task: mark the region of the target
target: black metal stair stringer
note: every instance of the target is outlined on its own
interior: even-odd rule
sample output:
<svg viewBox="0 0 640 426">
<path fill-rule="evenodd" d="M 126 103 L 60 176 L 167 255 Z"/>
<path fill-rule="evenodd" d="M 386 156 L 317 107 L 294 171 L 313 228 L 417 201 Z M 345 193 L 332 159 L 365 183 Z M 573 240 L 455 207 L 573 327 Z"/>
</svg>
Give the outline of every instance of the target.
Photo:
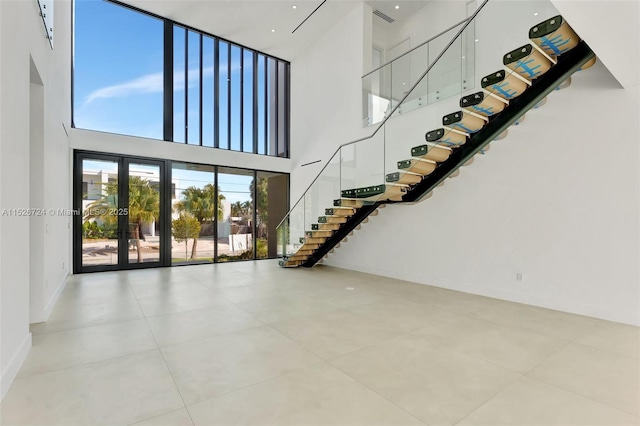
<svg viewBox="0 0 640 426">
<path fill-rule="evenodd" d="M 366 218 L 382 204 L 393 204 L 418 201 L 425 196 L 452 173 L 469 160 L 485 146 L 495 139 L 514 122 L 578 70 L 583 65 L 596 55 L 585 42 L 581 41 L 578 45 L 558 58 L 558 62 L 546 73 L 535 80 L 529 88 L 518 97 L 510 101 L 508 106 L 501 112 L 489 118 L 488 123 L 479 131 L 471 136 L 464 145 L 454 150 L 448 159 L 439 164 L 437 168 L 420 182 L 412 186 L 403 197 L 402 202 L 382 200 L 360 208 L 312 254 L 299 266 L 312 267 L 327 254 Z"/>
<path fill-rule="evenodd" d="M 375 203 L 358 208 L 356 212 L 337 230 L 312 254 L 299 266 L 312 267 L 327 254 L 364 220 L 367 217 L 380 206 L 383 202 L 375 202 Z"/>
<path fill-rule="evenodd" d="M 593 52 L 585 42 L 581 41 L 578 45 L 558 58 L 558 62 L 547 72 L 533 81 L 532 85 L 519 96 L 511 100 L 508 106 L 501 112 L 489 118 L 489 122 L 479 131 L 471 136 L 464 145 L 454 150 L 447 160 L 439 164 L 437 168 L 419 183 L 413 186 L 403 197 L 403 202 L 413 202 L 418 201 L 432 190 L 448 176 L 478 153 L 485 146 L 495 139 L 514 122 L 578 70 L 583 65 L 595 56 Z"/>
</svg>

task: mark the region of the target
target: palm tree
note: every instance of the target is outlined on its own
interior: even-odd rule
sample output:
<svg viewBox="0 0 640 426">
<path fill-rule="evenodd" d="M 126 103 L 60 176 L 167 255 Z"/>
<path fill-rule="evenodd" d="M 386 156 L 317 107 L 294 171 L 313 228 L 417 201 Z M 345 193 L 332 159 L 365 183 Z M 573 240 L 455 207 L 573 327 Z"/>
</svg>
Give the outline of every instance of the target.
<svg viewBox="0 0 640 426">
<path fill-rule="evenodd" d="M 244 217 L 249 215 L 251 210 L 251 201 L 245 201 L 243 202 L 239 201 L 235 201 L 231 206 L 231 216 L 236 217 L 240 217 L 244 218 Z"/>
<path fill-rule="evenodd" d="M 137 251 L 137 260 L 140 264 L 143 261 L 140 241 L 141 233 L 141 225 L 144 223 L 150 223 L 159 217 L 159 212 L 160 196 L 158 191 L 151 186 L 151 182 L 140 177 L 136 176 L 129 176 L 129 200 L 128 215 L 130 227 L 130 231 L 135 242 Z M 103 224 L 112 225 L 117 225 L 118 221 L 118 215 L 113 213 L 118 210 L 118 202 L 117 198 L 118 190 L 118 181 L 115 181 L 104 184 L 103 196 L 89 205 L 85 211 L 84 220 L 95 219 L 99 219 Z"/>
<path fill-rule="evenodd" d="M 218 191 L 215 185 L 211 184 L 207 184 L 202 188 L 191 186 L 182 191 L 183 200 L 175 203 L 175 208 L 179 214 L 187 213 L 196 218 L 201 225 L 206 220 L 212 220 L 214 216 L 215 204 L 215 196 Z M 223 194 L 218 193 L 217 212 L 217 219 L 222 220 L 224 213 L 224 208 L 221 201 L 225 199 Z M 196 259 L 197 238 L 194 238 L 190 259 Z"/>
<path fill-rule="evenodd" d="M 134 223 L 133 232 L 133 237 L 136 243 L 138 263 L 142 262 L 142 257 L 140 241 L 141 236 L 141 225 L 144 223 L 152 223 L 159 215 L 159 200 L 160 202 L 159 192 L 151 186 L 149 181 L 136 176 L 129 176 L 129 209 L 128 213 L 130 225 Z"/>
</svg>

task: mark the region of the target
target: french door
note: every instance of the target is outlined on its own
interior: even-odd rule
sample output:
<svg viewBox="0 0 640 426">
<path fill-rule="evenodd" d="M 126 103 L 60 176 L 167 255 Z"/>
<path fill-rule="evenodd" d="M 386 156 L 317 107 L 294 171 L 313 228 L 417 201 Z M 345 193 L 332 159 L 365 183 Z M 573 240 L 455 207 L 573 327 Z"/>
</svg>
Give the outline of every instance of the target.
<svg viewBox="0 0 640 426">
<path fill-rule="evenodd" d="M 165 249 L 170 240 L 170 205 L 164 201 L 170 190 L 166 161 L 160 161 L 94 153 L 76 152 L 74 160 L 74 208 L 76 212 L 74 224 L 74 272 L 78 273 L 163 266 L 170 266 L 170 252 Z"/>
</svg>

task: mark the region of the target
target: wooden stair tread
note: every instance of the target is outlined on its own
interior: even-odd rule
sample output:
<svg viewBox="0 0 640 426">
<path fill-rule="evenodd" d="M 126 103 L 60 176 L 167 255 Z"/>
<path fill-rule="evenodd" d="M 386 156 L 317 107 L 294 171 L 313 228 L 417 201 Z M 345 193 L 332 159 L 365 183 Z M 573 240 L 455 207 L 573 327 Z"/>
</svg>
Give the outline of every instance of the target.
<svg viewBox="0 0 640 426">
<path fill-rule="evenodd" d="M 341 224 L 327 223 L 323 223 L 325 224 L 318 224 L 318 230 L 328 230 L 335 231 L 341 228 Z"/>
<path fill-rule="evenodd" d="M 334 208 L 335 207 L 342 207 L 361 208 L 364 204 L 365 206 L 366 202 L 362 200 L 350 199 L 343 198 L 341 199 L 337 199 L 333 201 Z"/>
<path fill-rule="evenodd" d="M 508 53 L 503 56 L 503 64 L 520 75 L 530 80 L 536 79 L 548 71 L 553 64 L 544 54 L 536 49 L 529 43 L 528 43 Z"/>
<path fill-rule="evenodd" d="M 345 216 L 329 215 L 325 216 L 322 216 L 318 217 L 318 221 L 321 225 L 326 223 L 331 224 L 340 224 L 344 223 L 349 219 Z"/>
<path fill-rule="evenodd" d="M 553 58 L 557 57 L 578 45 L 580 39 L 566 21 L 559 15 L 553 17 L 533 26 L 529 31 L 529 39 L 532 41 L 548 55 Z"/>
<path fill-rule="evenodd" d="M 416 173 L 424 176 L 429 174 L 434 171 L 436 167 L 436 163 L 432 161 L 428 160 L 418 159 L 409 159 L 397 162 L 398 169 L 402 171 Z"/>
<path fill-rule="evenodd" d="M 462 145 L 466 142 L 467 138 L 466 133 L 456 131 L 448 127 L 444 127 L 436 129 L 430 131 L 425 134 L 425 138 L 427 142 L 427 144 L 432 143 L 436 143 L 439 147 L 443 148 L 448 147 L 449 149 L 458 147 Z"/>
<path fill-rule="evenodd" d="M 395 173 L 390 173 L 386 175 L 386 182 L 391 183 L 395 183 L 407 185 L 413 185 L 419 183 L 422 179 L 422 175 L 409 172 L 393 172 Z"/>
<path fill-rule="evenodd" d="M 319 247 L 320 249 L 321 244 L 315 243 L 305 243 L 298 249 L 301 250 L 317 250 Z"/>
<path fill-rule="evenodd" d="M 486 76 L 481 79 L 481 87 L 491 93 L 508 101 L 522 94 L 528 87 L 527 83 L 510 72 L 507 72 L 503 70 L 499 70 Z"/>
<path fill-rule="evenodd" d="M 487 117 L 501 112 L 506 107 L 506 103 L 496 97 L 491 96 L 481 91 L 462 97 L 460 100 L 460 107 L 480 115 Z"/>
<path fill-rule="evenodd" d="M 442 124 L 456 130 L 471 134 L 480 130 L 485 124 L 484 120 L 471 114 L 466 111 L 461 110 L 445 115 L 442 120 Z"/>
<path fill-rule="evenodd" d="M 329 208 L 325 209 L 325 215 L 330 216 L 351 216 L 355 213 L 356 209 L 351 207 L 332 207 L 334 208 Z"/>
<path fill-rule="evenodd" d="M 307 237 L 313 237 L 317 238 L 318 237 L 322 237 L 327 238 L 332 236 L 333 232 L 332 230 L 316 230 L 312 231 L 308 231 L 305 233 Z"/>
<path fill-rule="evenodd" d="M 411 157 L 418 157 L 422 159 L 429 160 L 437 162 L 442 162 L 448 159 L 452 152 L 451 148 L 444 147 L 434 146 L 430 144 L 425 144 L 411 148 Z"/>
</svg>

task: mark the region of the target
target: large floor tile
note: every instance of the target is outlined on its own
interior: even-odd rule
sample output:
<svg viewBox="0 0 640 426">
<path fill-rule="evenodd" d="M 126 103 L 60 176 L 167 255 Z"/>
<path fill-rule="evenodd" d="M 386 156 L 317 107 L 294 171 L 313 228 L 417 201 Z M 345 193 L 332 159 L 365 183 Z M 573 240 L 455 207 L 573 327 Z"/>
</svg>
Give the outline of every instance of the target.
<svg viewBox="0 0 640 426">
<path fill-rule="evenodd" d="M 463 353 L 521 373 L 526 373 L 569 343 L 567 341 L 467 316 L 462 315 L 458 317 L 429 325 L 413 332 L 437 343 Z"/>
<path fill-rule="evenodd" d="M 330 360 L 331 364 L 430 425 L 453 425 L 519 378 L 520 375 L 489 363 L 455 352 L 419 336 L 404 336 Z"/>
<path fill-rule="evenodd" d="M 46 372 L 135 353 L 156 349 L 157 345 L 145 319 L 82 328 L 54 333 L 48 333 L 34 336 L 31 350 L 18 375 L 20 377 Z"/>
<path fill-rule="evenodd" d="M 185 402 L 191 404 L 267 379 L 274 377 L 319 361 L 317 357 L 269 327 L 262 327 L 166 347 L 161 349 Z"/>
<path fill-rule="evenodd" d="M 390 295 L 384 292 L 374 290 L 365 284 L 347 284 L 341 283 L 341 287 L 325 291 L 311 297 L 321 302 L 326 302 L 342 308 L 348 308 L 370 303 L 379 302 L 389 299 Z"/>
<path fill-rule="evenodd" d="M 336 305 L 313 299 L 305 295 L 294 295 L 284 294 L 237 304 L 238 307 L 250 313 L 266 323 L 273 323 L 287 320 L 295 318 L 309 316 L 325 312 L 333 311 L 339 309 Z"/>
<path fill-rule="evenodd" d="M 523 378 L 500 393 L 460 422 L 456 426 L 514 426 L 518 425 L 527 426 L 531 425 L 560 426 L 638 426 L 640 422 L 639 418 L 597 402 L 531 379 Z"/>
<path fill-rule="evenodd" d="M 148 323 L 159 345 L 164 346 L 176 344 L 241 330 L 257 327 L 264 326 L 264 323 L 253 316 L 236 307 L 223 305 L 205 309 L 194 310 L 147 318 Z"/>
<path fill-rule="evenodd" d="M 58 301 L 56 306 L 64 306 L 71 307 L 80 305 L 110 302 L 116 303 L 118 300 L 131 299 L 134 295 L 128 280 L 122 279 L 116 281 L 107 280 L 79 281 L 71 282 L 67 284 Z"/>
<path fill-rule="evenodd" d="M 435 324 L 446 319 L 451 319 L 458 315 L 448 310 L 436 307 L 426 307 L 425 305 L 398 298 L 390 298 L 379 302 L 366 304 L 349 308 L 348 310 L 372 321 L 383 321 L 389 325 L 406 331 L 413 330 L 423 327 L 430 324 Z"/>
<path fill-rule="evenodd" d="M 130 426 L 194 426 L 189 413 L 186 408 L 181 408 L 181 409 L 174 411 L 158 416 L 136 423 Z"/>
<path fill-rule="evenodd" d="M 150 296 L 162 296 L 167 294 L 194 291 L 205 291 L 206 287 L 198 281 L 190 277 L 172 278 L 162 279 L 134 280 L 131 284 L 132 290 L 138 298 Z"/>
<path fill-rule="evenodd" d="M 316 425 L 320 426 L 333 425 L 416 425 L 423 424 L 396 406 L 337 370 L 323 363 L 320 363 L 210 400 L 188 407 L 196 425 L 277 425 L 281 426 Z"/>
<path fill-rule="evenodd" d="M 33 334 L 37 334 L 67 330 L 98 325 L 110 323 L 123 322 L 143 318 L 143 313 L 135 297 L 131 297 L 127 296 L 116 300 L 105 301 L 97 303 L 77 305 L 69 304 L 57 304 L 49 318 L 46 322 L 31 325 L 31 330 Z"/>
<path fill-rule="evenodd" d="M 640 361 L 636 358 L 618 355 L 610 352 L 578 344 L 570 344 L 529 373 L 528 376 L 603 403 L 635 415 L 640 415 Z"/>
<path fill-rule="evenodd" d="M 165 288 L 158 288 L 154 291 L 137 296 L 137 300 L 146 317 L 150 317 L 167 314 L 192 310 L 208 308 L 219 306 L 231 306 L 231 303 L 221 296 L 209 289 L 197 283 L 175 283 L 166 286 Z"/>
<path fill-rule="evenodd" d="M 29 377 L 16 379 L 2 403 L 0 425 L 126 425 L 183 407 L 183 403 L 167 368 L 158 350 L 146 352 Z"/>
<path fill-rule="evenodd" d="M 403 334 L 402 330 L 388 325 L 382 320 L 372 320 L 344 310 L 339 310 L 277 323 L 272 326 L 320 357 L 327 359 L 356 350 L 383 340 L 387 340 Z"/>
<path fill-rule="evenodd" d="M 262 299 L 276 297 L 286 295 L 286 289 L 271 285 L 245 285 L 243 286 L 216 288 L 215 291 L 220 295 L 234 303 L 244 303 Z"/>
<path fill-rule="evenodd" d="M 436 307 L 458 313 L 466 314 L 475 310 L 488 308 L 498 301 L 490 298 L 461 292 L 447 289 L 424 285 L 416 286 L 411 286 L 405 285 L 403 290 L 399 291 L 397 297 L 432 307 Z"/>
<path fill-rule="evenodd" d="M 598 320 L 591 318 L 558 311 L 532 306 L 502 301 L 497 301 L 491 309 L 479 309 L 472 312 L 471 315 L 489 321 L 496 322 L 549 336 L 567 340 L 572 340 L 588 331 Z"/>
<path fill-rule="evenodd" d="M 640 358 L 640 328 L 634 326 L 604 321 L 599 321 L 598 323 L 574 340 L 574 342 L 628 356 Z"/>
</svg>

